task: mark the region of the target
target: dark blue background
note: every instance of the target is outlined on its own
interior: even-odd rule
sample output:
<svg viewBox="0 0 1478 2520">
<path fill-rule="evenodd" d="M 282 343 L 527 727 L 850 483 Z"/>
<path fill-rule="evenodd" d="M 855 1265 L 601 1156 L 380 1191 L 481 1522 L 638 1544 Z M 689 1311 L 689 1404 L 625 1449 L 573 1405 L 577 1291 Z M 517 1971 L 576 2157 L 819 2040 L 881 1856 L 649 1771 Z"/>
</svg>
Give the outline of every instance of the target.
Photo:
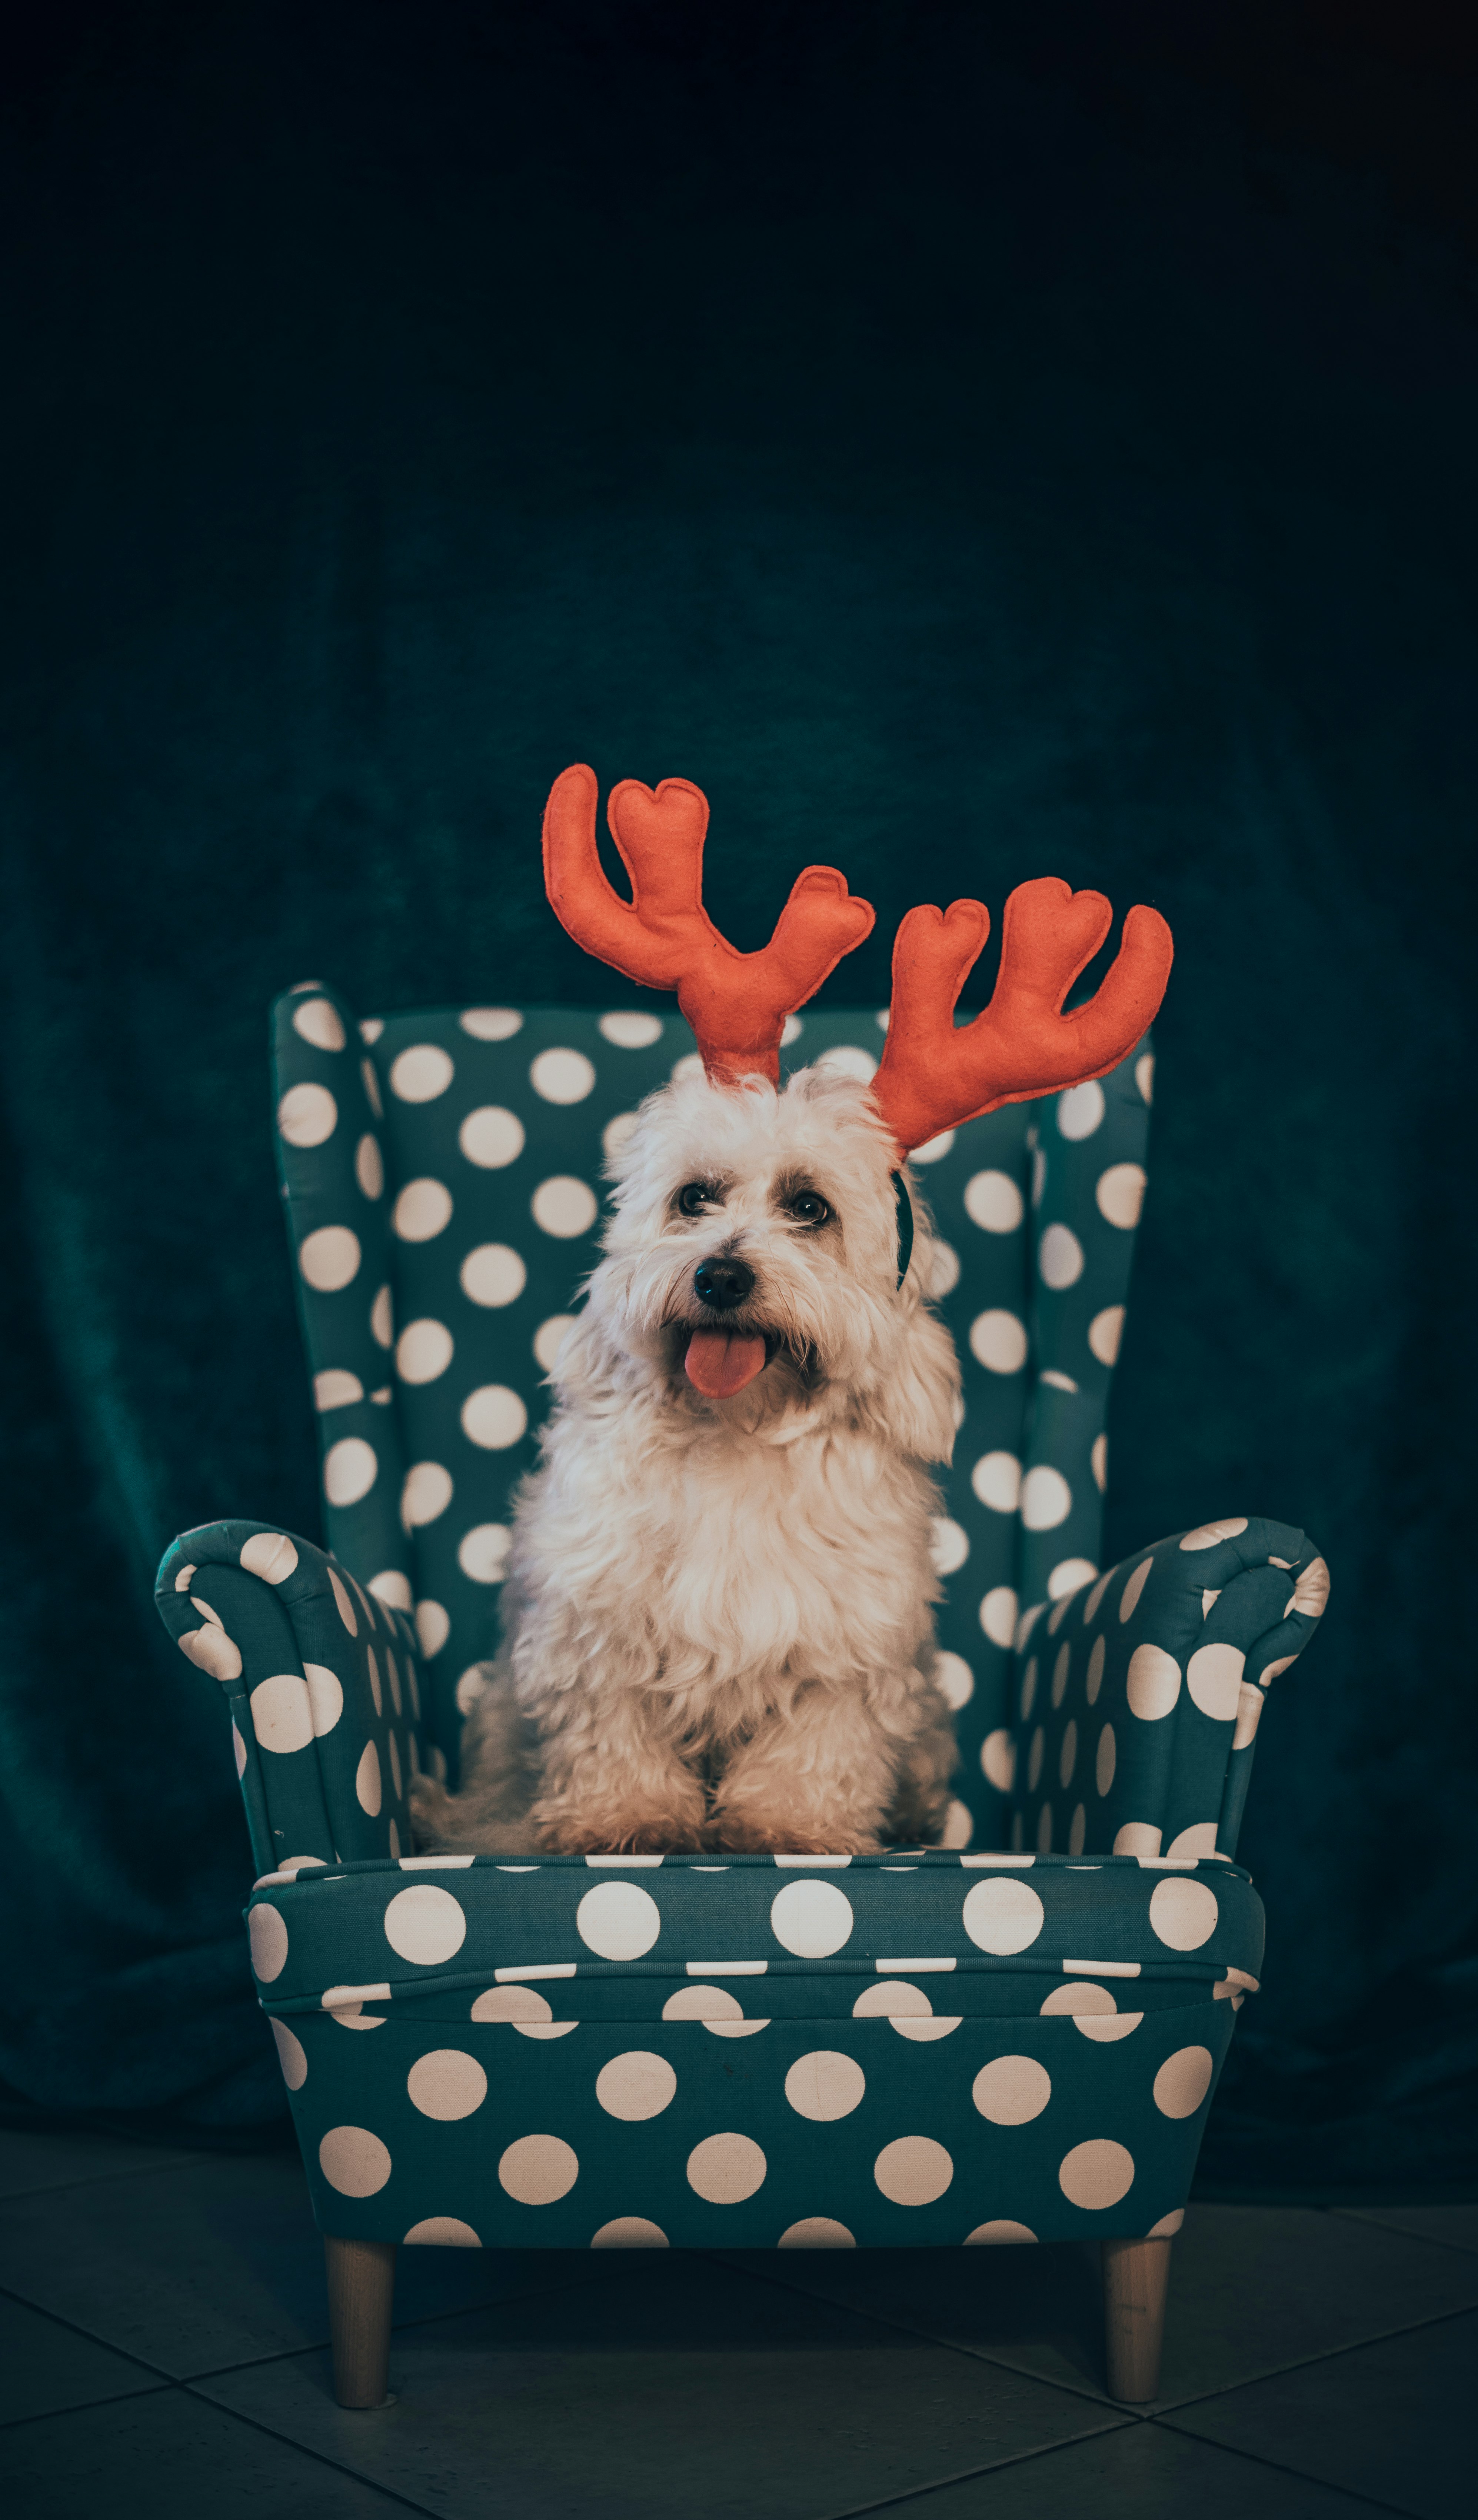
<svg viewBox="0 0 1478 2520">
<path fill-rule="evenodd" d="M 1303 1522 L 1328 1551 L 1335 1594 L 1316 1651 L 1273 1690 L 1242 1845 L 1271 1914 L 1267 1992 L 1245 2012 L 1203 2161 L 1223 2184 L 1407 2184 L 1464 2176 L 1474 2043 L 1471 951 L 1478 402 L 1469 62 L 1420 11 L 1006 9 L 962 5 L 398 7 L 59 8 L 33 28 L 7 92 L 3 681 L 3 1464 L 0 1732 L 11 1988 L 0 2056 L 14 2105 L 229 2135 L 281 2122 L 283 2100 L 245 1974 L 237 1914 L 249 1861 L 216 1704 L 158 1629 L 149 1582 L 174 1531 L 225 1511 L 317 1529 L 313 1447 L 271 1169 L 263 1015 L 278 987 L 316 971 L 362 1005 L 610 996 L 543 906 L 536 818 L 555 771 L 698 779 L 715 802 L 709 903 L 737 943 L 758 943 L 802 862 L 840 862 L 880 920 L 827 994 L 878 1003 L 901 911 L 1051 871 L 1165 909 L 1179 952 L 1161 1029 L 1151 1189 L 1113 1421 L 1112 1550 L 1236 1510 Z"/>
</svg>

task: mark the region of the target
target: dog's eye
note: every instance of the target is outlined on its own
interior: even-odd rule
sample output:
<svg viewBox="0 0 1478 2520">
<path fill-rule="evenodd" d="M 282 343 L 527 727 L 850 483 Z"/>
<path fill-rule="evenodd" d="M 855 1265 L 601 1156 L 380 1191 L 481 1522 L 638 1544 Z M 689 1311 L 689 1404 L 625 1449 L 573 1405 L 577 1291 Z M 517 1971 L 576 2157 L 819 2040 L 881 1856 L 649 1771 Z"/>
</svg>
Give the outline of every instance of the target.
<svg viewBox="0 0 1478 2520">
<path fill-rule="evenodd" d="M 692 1182 L 683 1186 L 676 1194 L 675 1206 L 680 1214 L 689 1218 L 697 1218 L 709 1208 L 722 1203 L 722 1192 L 719 1187 L 712 1183 Z"/>
<path fill-rule="evenodd" d="M 803 1227 L 816 1227 L 825 1223 L 832 1214 L 828 1204 L 819 1194 L 808 1189 L 794 1193 L 786 1202 L 787 1212 Z"/>
</svg>

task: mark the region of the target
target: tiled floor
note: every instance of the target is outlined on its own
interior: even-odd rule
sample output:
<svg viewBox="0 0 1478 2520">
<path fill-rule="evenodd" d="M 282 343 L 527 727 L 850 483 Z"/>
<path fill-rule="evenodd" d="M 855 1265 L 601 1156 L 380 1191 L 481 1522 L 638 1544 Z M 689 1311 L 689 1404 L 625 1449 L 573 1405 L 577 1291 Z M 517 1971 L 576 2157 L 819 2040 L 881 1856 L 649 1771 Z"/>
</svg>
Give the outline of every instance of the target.
<svg viewBox="0 0 1478 2520">
<path fill-rule="evenodd" d="M 1194 2208 L 1176 2246 L 1162 2397 L 1145 2415 L 1113 2406 L 1104 2391 L 1095 2267 L 1087 2250 L 748 2254 L 401 2253 L 390 2409 L 346 2415 L 329 2395 L 322 2258 L 296 2159 L 148 2152 L 101 2139 L 0 2135 L 0 2490 L 15 2520 L 360 2520 L 409 2511 L 465 2520 L 831 2520 L 887 2509 L 916 2520 L 1319 2520 L 1389 2511 L 1437 2520 L 1474 2508 L 1476 2462 L 1467 2408 L 1478 2364 L 1478 2208 Z"/>
</svg>

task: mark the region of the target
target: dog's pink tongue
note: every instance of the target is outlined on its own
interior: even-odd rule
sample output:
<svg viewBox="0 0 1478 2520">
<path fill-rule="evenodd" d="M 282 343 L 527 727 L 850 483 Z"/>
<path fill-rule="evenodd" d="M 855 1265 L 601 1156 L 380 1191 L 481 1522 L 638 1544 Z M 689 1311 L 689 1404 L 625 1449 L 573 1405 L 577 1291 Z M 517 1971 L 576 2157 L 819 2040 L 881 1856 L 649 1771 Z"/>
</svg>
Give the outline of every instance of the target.
<svg viewBox="0 0 1478 2520">
<path fill-rule="evenodd" d="M 715 1330 L 695 1330 L 686 1351 L 685 1368 L 688 1378 L 703 1395 L 719 1399 L 732 1396 L 748 1384 L 764 1368 L 766 1344 L 761 1335 L 737 1336 Z"/>
</svg>

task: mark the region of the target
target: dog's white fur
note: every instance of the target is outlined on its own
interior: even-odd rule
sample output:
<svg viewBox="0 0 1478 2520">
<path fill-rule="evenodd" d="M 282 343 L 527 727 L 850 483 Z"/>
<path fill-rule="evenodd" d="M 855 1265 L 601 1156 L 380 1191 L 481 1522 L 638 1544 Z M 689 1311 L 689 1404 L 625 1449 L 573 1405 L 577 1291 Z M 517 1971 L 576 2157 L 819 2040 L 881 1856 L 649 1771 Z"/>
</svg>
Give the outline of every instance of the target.
<svg viewBox="0 0 1478 2520">
<path fill-rule="evenodd" d="M 892 1143 L 864 1086 L 816 1067 L 785 1087 L 678 1080 L 646 1102 L 613 1163 L 614 1211 L 584 1306 L 559 1351 L 542 1463 L 520 1493 L 504 1609 L 505 1646 L 465 1725 L 459 1795 L 420 1778 L 413 1802 L 419 1843 L 494 1852 L 725 1849 L 848 1854 L 938 1837 L 955 1743 L 933 1669 L 931 1522 L 940 1503 L 925 1464 L 949 1459 L 958 1413 L 959 1371 L 949 1335 L 922 1303 L 934 1253 L 923 1215 L 903 1288 L 900 1289 Z M 762 1372 L 730 1399 L 706 1399 L 684 1375 L 689 1335 L 704 1327 L 764 1332 L 772 1353 Z M 715 1255 L 741 1257 L 756 1277 L 740 1315 L 715 1315 L 695 1293 L 695 1267 Z M 820 1194 L 831 1216 L 808 1227 L 790 1211 L 800 1185 Z M 677 1210 L 677 1192 L 694 1182 L 719 1192 L 696 1219 Z"/>
</svg>

